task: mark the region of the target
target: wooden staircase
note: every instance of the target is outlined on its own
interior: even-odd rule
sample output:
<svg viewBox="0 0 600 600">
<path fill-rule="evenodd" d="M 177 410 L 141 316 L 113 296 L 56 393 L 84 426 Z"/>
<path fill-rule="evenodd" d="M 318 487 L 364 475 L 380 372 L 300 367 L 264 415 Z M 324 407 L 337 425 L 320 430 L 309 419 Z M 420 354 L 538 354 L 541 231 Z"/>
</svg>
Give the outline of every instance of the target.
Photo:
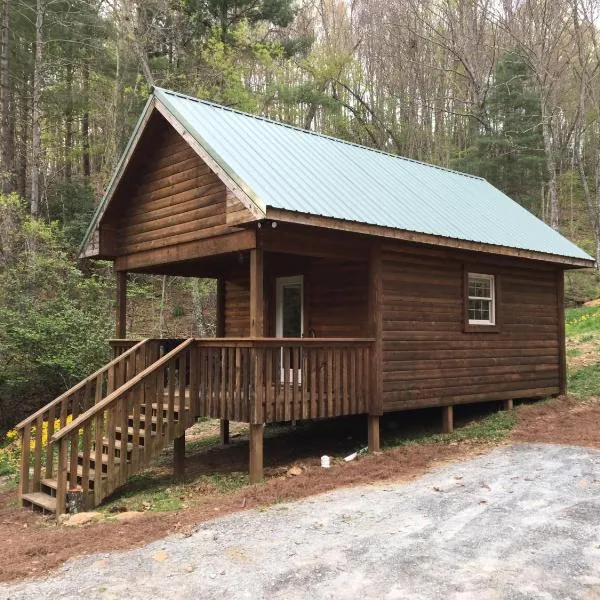
<svg viewBox="0 0 600 600">
<path fill-rule="evenodd" d="M 126 482 L 129 477 L 146 465 L 196 421 L 197 411 L 189 399 L 198 396 L 189 393 L 195 386 L 192 365 L 194 347 L 192 339 L 181 342 L 173 351 L 164 353 L 159 340 L 143 340 L 17 426 L 21 436 L 22 446 L 20 497 L 23 505 L 59 515 L 67 510 L 67 494 L 86 509 L 92 508 Z"/>
</svg>

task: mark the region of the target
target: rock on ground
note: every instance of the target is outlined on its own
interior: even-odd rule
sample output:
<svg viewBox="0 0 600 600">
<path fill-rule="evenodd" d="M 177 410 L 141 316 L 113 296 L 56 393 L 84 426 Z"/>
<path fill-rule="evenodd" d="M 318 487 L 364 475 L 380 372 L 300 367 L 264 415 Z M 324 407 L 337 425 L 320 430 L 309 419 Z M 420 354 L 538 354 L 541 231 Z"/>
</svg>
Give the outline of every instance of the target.
<svg viewBox="0 0 600 600">
<path fill-rule="evenodd" d="M 277 505 L 265 510 L 251 510 L 200 525 L 190 537 L 173 536 L 129 552 L 90 556 L 70 561 L 50 578 L 0 588 L 0 598 L 23 599 L 83 597 L 93 599 L 211 598 L 352 599 L 511 599 L 600 598 L 600 451 L 582 448 L 546 445 L 519 445 L 500 448 L 485 456 L 443 468 L 408 484 L 388 484 L 342 490 L 294 503 Z"/>
</svg>

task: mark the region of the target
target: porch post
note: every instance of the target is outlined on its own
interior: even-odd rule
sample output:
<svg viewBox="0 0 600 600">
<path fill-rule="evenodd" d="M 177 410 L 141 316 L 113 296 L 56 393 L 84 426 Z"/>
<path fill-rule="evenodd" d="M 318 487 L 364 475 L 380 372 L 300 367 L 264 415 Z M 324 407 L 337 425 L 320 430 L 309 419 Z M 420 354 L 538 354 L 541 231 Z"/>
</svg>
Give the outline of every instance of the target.
<svg viewBox="0 0 600 600">
<path fill-rule="evenodd" d="M 127 271 L 116 271 L 116 327 L 115 331 L 117 339 L 126 339 L 127 298 Z"/>
<path fill-rule="evenodd" d="M 381 242 L 377 240 L 372 243 L 369 258 L 369 275 L 368 279 L 369 291 L 368 312 L 370 337 L 376 339 L 371 348 L 370 360 L 371 366 L 370 395 L 368 425 L 368 445 L 370 452 L 380 451 L 380 441 L 379 416 L 383 414 L 383 317 L 382 313 L 383 307 L 383 293 L 381 247 Z"/>
<path fill-rule="evenodd" d="M 217 278 L 216 293 L 216 327 L 215 329 L 216 337 L 221 338 L 225 337 L 224 293 L 224 287 L 225 283 L 223 277 Z M 220 419 L 220 438 L 221 444 L 229 444 L 229 419 Z"/>
<path fill-rule="evenodd" d="M 256 483 L 263 480 L 263 432 L 264 426 L 263 403 L 263 386 L 261 353 L 255 347 L 252 352 L 254 372 L 254 397 L 250 409 L 249 467 L 250 473 L 250 483 Z M 264 337 L 264 263 L 263 250 L 259 240 L 257 240 L 257 248 L 250 250 L 250 337 Z"/>
</svg>

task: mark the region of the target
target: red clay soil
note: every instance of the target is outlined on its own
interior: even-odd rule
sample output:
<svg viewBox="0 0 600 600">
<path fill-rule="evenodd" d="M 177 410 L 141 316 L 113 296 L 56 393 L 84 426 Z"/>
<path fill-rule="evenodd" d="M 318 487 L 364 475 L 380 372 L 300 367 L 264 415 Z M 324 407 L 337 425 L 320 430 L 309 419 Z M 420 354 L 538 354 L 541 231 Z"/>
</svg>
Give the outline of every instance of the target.
<svg viewBox="0 0 600 600">
<path fill-rule="evenodd" d="M 198 523 L 237 511 L 293 500 L 343 487 L 390 481 L 407 481 L 418 477 L 434 467 L 488 452 L 493 445 L 482 442 L 454 442 L 403 446 L 375 455 L 366 456 L 355 462 L 336 464 L 329 470 L 322 469 L 317 461 L 319 455 L 312 443 L 302 444 L 292 435 L 266 441 L 266 457 L 278 457 L 269 463 L 264 484 L 246 487 L 231 493 L 222 494 L 198 488 L 199 499 L 192 507 L 173 513 L 148 513 L 129 523 L 104 522 L 79 528 L 68 528 L 56 525 L 55 520 L 17 508 L 15 491 L 0 493 L 0 533 L 3 545 L 0 566 L 0 582 L 40 576 L 73 557 L 87 554 L 132 548 L 176 532 L 185 532 Z M 545 442 L 600 447 L 600 430 L 597 426 L 600 416 L 600 398 L 583 402 L 560 398 L 546 404 L 519 407 L 519 422 L 511 436 L 511 442 Z M 191 472 L 197 473 L 215 469 L 233 470 L 246 460 L 247 446 L 241 441 L 235 447 L 212 450 L 201 454 L 199 464 L 190 464 Z M 304 471 L 300 476 L 289 476 L 284 472 L 294 464 L 302 464 Z M 308 438 L 323 441 L 314 431 Z"/>
</svg>

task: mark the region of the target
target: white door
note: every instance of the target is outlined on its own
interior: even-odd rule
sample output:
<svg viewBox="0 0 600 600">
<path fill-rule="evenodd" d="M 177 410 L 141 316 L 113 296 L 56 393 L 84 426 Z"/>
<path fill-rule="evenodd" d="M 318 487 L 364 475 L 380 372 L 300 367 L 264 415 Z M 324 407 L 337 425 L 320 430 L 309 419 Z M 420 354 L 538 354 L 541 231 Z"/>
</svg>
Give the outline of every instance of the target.
<svg viewBox="0 0 600 600">
<path fill-rule="evenodd" d="M 303 334 L 304 304 L 303 275 L 289 277 L 281 277 L 276 280 L 276 337 L 300 338 Z M 282 366 L 281 377 L 283 382 L 284 377 L 283 364 L 283 348 L 282 351 Z M 293 381 L 292 371 L 289 374 L 289 381 Z M 297 378 L 299 384 L 301 377 L 301 373 L 299 372 Z M 295 357 L 299 364 L 301 364 L 301 358 Z"/>
</svg>

